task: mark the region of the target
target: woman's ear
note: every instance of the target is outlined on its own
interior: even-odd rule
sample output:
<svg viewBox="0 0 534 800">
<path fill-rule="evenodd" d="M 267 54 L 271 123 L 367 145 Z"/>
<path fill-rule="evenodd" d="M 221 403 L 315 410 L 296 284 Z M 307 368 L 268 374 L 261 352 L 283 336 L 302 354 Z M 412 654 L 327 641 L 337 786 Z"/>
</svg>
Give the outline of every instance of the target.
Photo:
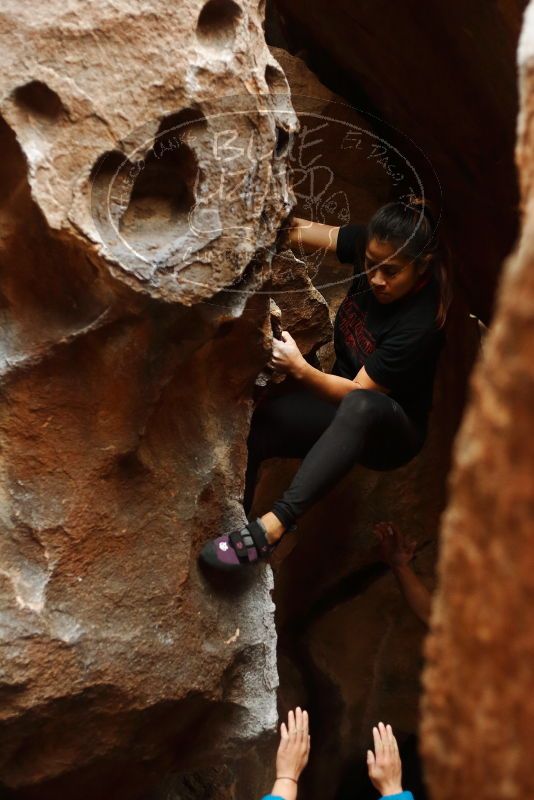
<svg viewBox="0 0 534 800">
<path fill-rule="evenodd" d="M 432 259 L 432 257 L 429 253 L 428 255 L 422 257 L 418 259 L 416 268 L 418 275 L 423 275 L 426 271 L 429 266 Z"/>
</svg>

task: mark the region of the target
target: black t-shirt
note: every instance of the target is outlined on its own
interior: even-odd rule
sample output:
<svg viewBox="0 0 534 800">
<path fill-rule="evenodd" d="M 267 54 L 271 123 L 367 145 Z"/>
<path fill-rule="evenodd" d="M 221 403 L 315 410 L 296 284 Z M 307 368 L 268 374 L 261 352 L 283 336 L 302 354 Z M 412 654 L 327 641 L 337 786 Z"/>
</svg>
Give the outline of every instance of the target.
<svg viewBox="0 0 534 800">
<path fill-rule="evenodd" d="M 424 424 L 432 405 L 433 382 L 437 360 L 444 341 L 443 331 L 437 328 L 436 315 L 439 303 L 439 289 L 435 277 L 430 277 L 412 293 L 390 304 L 381 304 L 373 294 L 364 271 L 364 257 L 367 240 L 366 225 L 351 224 L 340 227 L 336 252 L 340 262 L 354 264 L 354 278 L 347 295 L 338 309 L 334 326 L 334 341 L 336 360 L 332 373 L 353 380 L 363 365 L 371 380 L 390 390 L 389 395 L 398 402 L 413 420 Z"/>
</svg>

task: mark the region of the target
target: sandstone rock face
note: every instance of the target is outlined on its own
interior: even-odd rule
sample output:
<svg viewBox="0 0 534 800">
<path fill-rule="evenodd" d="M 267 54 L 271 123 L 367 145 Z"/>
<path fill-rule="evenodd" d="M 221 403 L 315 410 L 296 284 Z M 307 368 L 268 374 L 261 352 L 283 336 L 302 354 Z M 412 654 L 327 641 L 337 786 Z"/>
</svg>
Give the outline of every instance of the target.
<svg viewBox="0 0 534 800">
<path fill-rule="evenodd" d="M 2 325 L 0 608 L 0 783 L 22 797 L 138 797 L 156 770 L 194 773 L 220 764 L 239 743 L 241 756 L 273 728 L 277 679 L 270 570 L 231 592 L 206 580 L 195 567 L 198 549 L 207 537 L 244 519 L 240 504 L 253 381 L 270 353 L 267 293 L 252 294 L 269 276 L 269 247 L 292 202 L 287 180 L 287 148 L 296 121 L 288 99 L 280 112 L 271 93 L 286 85 L 283 73 L 265 45 L 257 3 L 226 0 L 179 3 L 103 2 L 91 8 L 77 1 L 33 7 L 3 2 L 0 94 L 3 196 L 0 213 L 0 290 Z"/>
<path fill-rule="evenodd" d="M 309 277 L 306 261 L 298 260 L 289 249 L 279 254 L 273 261 L 272 275 L 269 286 L 272 298 L 281 311 L 280 323 L 283 329 L 287 329 L 296 341 L 301 352 L 306 355 L 313 352 L 331 340 L 332 332 L 328 306 L 323 296 L 314 286 Z"/>
<path fill-rule="evenodd" d="M 272 90 L 286 84 L 282 71 L 265 47 L 260 15 L 251 4 L 239 5 L 232 0 L 209 0 L 203 5 L 193 1 L 173 10 L 164 4 L 101 4 L 90 21 L 85 19 L 83 4 L 75 3 L 67 10 L 52 6 L 40 15 L 8 3 L 4 7 L 3 116 L 16 135 L 26 160 L 32 195 L 51 230 L 82 241 L 93 261 L 104 260 L 106 271 L 122 283 L 150 296 L 190 304 L 237 279 L 257 249 L 271 243 L 282 213 L 289 208 L 284 151 L 294 120 L 290 108 L 278 114 L 272 103 Z M 240 120 L 235 130 L 229 123 L 232 118 Z"/>
<path fill-rule="evenodd" d="M 205 538 L 242 520 L 241 498 L 251 397 L 270 348 L 269 295 L 278 296 L 284 324 L 311 354 L 331 331 L 326 307 L 310 278 L 336 309 L 351 276 L 318 253 L 303 263 L 286 255 L 271 259 L 274 236 L 293 203 L 287 167 L 292 166 L 299 214 L 335 224 L 365 219 L 389 196 L 392 175 L 339 130 L 363 123 L 290 55 L 284 61 L 296 96 L 302 95 L 300 136 L 283 71 L 263 42 L 261 5 L 245 0 L 102 2 L 88 10 L 80 0 L 32 8 L 6 0 L 0 13 L 1 87 L 0 311 L 2 318 L 0 609 L 0 789 L 25 799 L 245 798 L 265 791 L 264 748 L 272 744 L 277 679 L 270 570 L 264 569 L 236 584 L 214 582 L 196 569 L 196 554 Z M 407 468 L 387 476 L 357 469 L 300 523 L 297 544 L 276 566 L 282 706 L 306 702 L 313 713 L 315 748 L 303 791 L 312 800 L 336 784 L 365 751 L 370 723 L 386 715 L 402 736 L 416 730 L 421 627 L 402 604 L 391 577 L 378 562 L 370 530 L 376 520 L 390 516 L 419 540 L 416 568 L 432 586 L 435 542 L 452 440 L 463 408 L 466 381 L 477 350 L 477 336 L 459 290 L 439 374 L 431 433 L 423 454 Z M 414 84 L 413 109 L 405 101 L 406 69 L 383 59 L 384 72 L 373 74 L 376 38 L 362 39 L 354 55 L 355 8 L 331 3 L 328 26 L 317 26 L 317 5 L 295 1 L 285 14 L 306 19 L 308 40 L 338 50 L 386 116 L 421 144 L 447 182 L 461 271 L 475 310 L 490 311 L 493 273 L 513 226 L 509 200 L 515 197 L 506 154 L 514 114 L 510 61 L 522 3 L 503 2 L 485 11 L 472 2 L 467 19 L 453 17 L 435 38 L 425 32 L 425 65 Z M 435 117 L 425 115 L 436 42 L 447 48 L 453 32 L 475 66 L 445 152 L 435 142 L 444 129 L 443 115 L 459 108 L 440 77 Z M 446 787 L 445 770 L 457 791 L 461 780 L 444 755 L 457 695 L 441 696 L 430 672 L 429 734 L 432 778 Z M 289 461 L 264 470 L 256 501 L 262 511 L 288 482 L 296 464 Z M 398 53 L 417 55 L 393 10 L 377 27 L 393 35 Z M 523 344 L 529 310 L 514 318 L 512 294 L 529 253 L 527 239 L 505 310 Z M 519 593 L 507 596 L 505 609 L 526 602 L 528 561 L 518 549 Z M 487 418 L 500 408 L 529 418 L 522 391 L 511 407 L 478 396 Z M 476 22 L 498 50 L 490 55 L 471 45 Z M 490 649 L 499 616 L 494 610 L 478 636 Z M 452 642 L 459 631 L 445 626 L 449 640 L 437 628 L 435 653 Z M 483 552 L 473 545 L 476 586 L 482 585 Z M 515 349 L 501 328 L 495 359 Z M 479 125 L 491 119 L 500 122 L 480 143 Z M 517 442 L 525 460 L 518 491 L 527 484 L 525 436 Z M 475 615 L 458 591 L 455 614 Z M 495 521 L 513 519 L 507 505 L 494 506 Z M 495 529 L 494 568 L 506 544 Z M 458 665 L 453 687 L 475 678 Z M 513 434 L 505 414 L 496 418 L 495 429 Z M 529 138 L 520 154 L 527 182 Z M 495 500 L 497 476 L 483 485 Z M 461 747 L 471 729 L 458 726 Z M 483 283 L 472 256 L 484 265 Z M 326 369 L 332 353 L 321 352 Z"/>
<path fill-rule="evenodd" d="M 422 739 L 433 800 L 519 798 L 534 796 L 532 765 L 534 717 L 532 678 L 534 613 L 533 594 L 534 554 L 532 526 L 534 457 L 532 437 L 532 390 L 534 379 L 532 335 L 534 327 L 534 188 L 532 178 L 534 78 L 534 4 L 527 9 L 519 51 L 521 105 L 516 153 L 521 189 L 522 229 L 517 249 L 506 263 L 499 292 L 495 318 L 487 338 L 484 356 L 473 379 L 471 400 L 455 449 L 455 461 L 451 481 L 451 500 L 443 521 L 439 589 L 434 609 L 431 636 L 428 643 Z"/>
</svg>

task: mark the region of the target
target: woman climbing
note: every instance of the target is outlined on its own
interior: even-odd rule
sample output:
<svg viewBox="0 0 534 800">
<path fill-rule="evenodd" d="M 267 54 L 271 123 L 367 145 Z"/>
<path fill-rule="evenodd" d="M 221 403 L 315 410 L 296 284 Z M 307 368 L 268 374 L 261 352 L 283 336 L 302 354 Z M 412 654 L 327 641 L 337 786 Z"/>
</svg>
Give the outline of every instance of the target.
<svg viewBox="0 0 534 800">
<path fill-rule="evenodd" d="M 444 326 L 452 293 L 445 249 L 440 244 L 433 215 L 423 200 L 412 196 L 408 202 L 391 202 L 378 209 L 367 226 L 353 223 L 338 228 L 295 218 L 289 234 L 289 243 L 301 243 L 308 248 L 323 248 L 336 252 L 340 262 L 355 264 L 352 284 L 336 315 L 334 327 L 335 364 L 330 375 L 308 364 L 287 330 L 282 332 L 282 340 L 273 340 L 271 367 L 288 376 L 279 389 L 259 403 L 253 414 L 248 442 L 249 454 L 245 485 L 244 508 L 249 516 L 259 466 L 264 459 L 275 457 L 300 458 L 304 459 L 288 489 L 268 513 L 238 529 L 208 541 L 200 554 L 203 562 L 220 569 L 239 568 L 265 559 L 295 521 L 357 464 L 373 470 L 392 470 L 407 464 L 420 451 L 425 440 L 436 362 L 444 340 Z"/>
</svg>

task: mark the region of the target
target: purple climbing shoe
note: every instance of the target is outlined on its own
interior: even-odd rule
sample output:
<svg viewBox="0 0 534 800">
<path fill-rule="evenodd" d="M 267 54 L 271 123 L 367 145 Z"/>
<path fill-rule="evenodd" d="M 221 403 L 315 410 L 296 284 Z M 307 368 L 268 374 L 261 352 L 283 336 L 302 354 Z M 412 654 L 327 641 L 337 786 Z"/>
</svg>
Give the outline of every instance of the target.
<svg viewBox="0 0 534 800">
<path fill-rule="evenodd" d="M 275 547 L 267 541 L 266 535 L 267 531 L 261 520 L 257 519 L 248 523 L 242 528 L 209 540 L 203 548 L 199 556 L 200 560 L 211 567 L 222 570 L 232 570 L 258 563 L 262 559 L 268 557 Z"/>
</svg>

